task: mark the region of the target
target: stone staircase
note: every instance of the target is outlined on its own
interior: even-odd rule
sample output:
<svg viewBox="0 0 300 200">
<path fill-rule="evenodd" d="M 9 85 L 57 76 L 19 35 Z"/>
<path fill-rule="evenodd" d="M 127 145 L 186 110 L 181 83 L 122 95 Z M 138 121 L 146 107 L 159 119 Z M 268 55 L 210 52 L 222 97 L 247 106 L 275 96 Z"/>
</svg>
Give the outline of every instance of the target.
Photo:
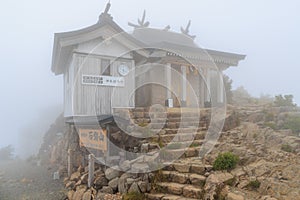
<svg viewBox="0 0 300 200">
<path fill-rule="evenodd" d="M 203 164 L 199 157 L 199 152 L 209 126 L 211 113 L 209 109 L 194 110 L 190 109 L 185 110 L 175 109 L 150 110 L 145 108 L 137 108 L 129 111 L 130 118 L 137 129 L 138 133 L 148 130 L 149 137 L 144 141 L 150 145 L 147 146 L 156 146 L 151 144 L 159 145 L 161 149 L 159 154 L 164 167 L 163 169 L 155 172 L 155 179 L 152 183 L 152 188 L 151 192 L 146 194 L 147 200 L 196 200 L 203 199 L 207 194 L 204 189 L 205 182 L 210 173 L 212 166 Z M 224 124 L 231 129 L 231 121 L 235 122 L 235 118 L 229 118 L 229 124 Z"/>
<path fill-rule="evenodd" d="M 212 166 L 207 165 L 203 165 L 197 158 L 190 158 L 188 159 L 182 159 L 173 163 L 169 165 L 161 171 L 157 172 L 159 179 L 154 184 L 152 192 L 146 195 L 148 200 L 196 200 L 203 199 L 204 195 L 204 187 L 206 180 L 206 176 L 208 172 L 212 170 Z"/>
<path fill-rule="evenodd" d="M 205 137 L 206 132 L 208 128 L 210 116 L 208 110 L 201 110 L 199 116 L 199 111 L 191 110 L 183 112 L 179 110 L 173 109 L 167 110 L 167 112 L 156 110 L 151 112 L 145 109 L 136 109 L 131 112 L 131 119 L 133 119 L 134 123 L 149 128 L 153 136 L 147 139 L 150 143 L 155 142 L 159 144 L 163 149 L 160 154 L 164 161 L 165 168 L 157 172 L 157 180 L 154 180 L 152 192 L 146 195 L 147 199 L 152 200 L 190 200 L 203 199 L 204 193 L 203 187 L 206 180 L 205 173 L 213 167 L 202 165 L 200 160 L 196 159 L 199 155 L 199 151 Z M 173 162 L 174 160 L 178 160 L 173 163 L 166 163 L 169 162 Z"/>
<path fill-rule="evenodd" d="M 186 158 L 191 157 L 197 157 L 208 127 L 210 118 L 209 114 L 209 110 L 205 109 L 201 110 L 190 110 L 182 112 L 180 109 L 168 109 L 167 111 L 158 109 L 150 111 L 145 108 L 136 108 L 130 112 L 130 117 L 137 126 L 141 126 L 141 129 L 148 129 L 151 135 L 147 140 L 150 144 L 154 142 L 160 145 L 161 148 L 164 148 L 163 155 L 166 159 Z"/>
</svg>

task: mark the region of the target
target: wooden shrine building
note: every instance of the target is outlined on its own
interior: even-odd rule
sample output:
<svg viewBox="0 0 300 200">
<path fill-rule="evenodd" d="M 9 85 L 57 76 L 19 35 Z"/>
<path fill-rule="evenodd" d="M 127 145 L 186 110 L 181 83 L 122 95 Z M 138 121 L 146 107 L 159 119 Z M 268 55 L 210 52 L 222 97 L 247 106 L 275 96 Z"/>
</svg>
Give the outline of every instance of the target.
<svg viewBox="0 0 300 200">
<path fill-rule="evenodd" d="M 64 75 L 64 117 L 85 116 L 104 116 L 112 114 L 114 108 L 122 108 L 149 107 L 156 104 L 178 107 L 203 107 L 206 102 L 214 101 L 218 103 L 225 103 L 224 90 L 221 72 L 232 66 L 237 66 L 240 60 L 245 59 L 244 55 L 230 53 L 200 48 L 194 41 L 194 36 L 189 35 L 190 21 L 186 29 L 182 28 L 181 33 L 169 31 L 169 26 L 161 30 L 149 28 L 149 22 L 145 22 L 145 14 L 137 25 L 128 23 L 135 28 L 132 33 L 126 33 L 113 19 L 109 12 L 110 3 L 108 4 L 106 10 L 101 14 L 97 23 L 81 30 L 55 34 L 52 65 L 52 70 L 55 75 Z"/>
</svg>

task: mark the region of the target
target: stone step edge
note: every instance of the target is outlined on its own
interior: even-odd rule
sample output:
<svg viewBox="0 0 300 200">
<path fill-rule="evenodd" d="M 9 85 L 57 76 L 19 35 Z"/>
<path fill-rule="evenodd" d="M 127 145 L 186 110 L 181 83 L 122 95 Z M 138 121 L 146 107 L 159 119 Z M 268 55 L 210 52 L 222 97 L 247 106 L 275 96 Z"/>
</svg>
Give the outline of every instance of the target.
<svg viewBox="0 0 300 200">
<path fill-rule="evenodd" d="M 210 172 L 212 170 L 212 166 L 210 165 L 206 165 L 202 163 L 196 163 L 192 162 L 188 164 L 184 163 L 169 162 L 165 162 L 162 164 L 166 167 L 162 170 L 165 171 L 173 171 L 181 173 L 185 173 L 196 174 L 203 176 L 205 176 L 206 172 Z M 185 159 L 180 159 L 183 160 Z"/>
<path fill-rule="evenodd" d="M 167 170 L 163 170 L 162 173 L 162 180 L 164 181 L 168 180 L 166 181 L 182 184 L 199 186 L 203 187 L 205 183 L 207 178 L 206 176 L 195 173 L 187 172 L 171 171 Z M 182 179 L 180 181 L 180 178 L 184 178 Z"/>
<path fill-rule="evenodd" d="M 197 196 L 200 197 L 203 192 L 203 188 L 199 186 L 199 187 L 194 185 L 186 184 L 182 184 L 171 182 L 172 183 L 166 182 L 158 182 L 157 184 L 160 188 L 161 186 L 161 190 L 165 190 L 166 193 L 174 195 L 180 195 L 189 198 L 197 198 Z M 192 196 L 189 195 L 194 195 Z"/>
<path fill-rule="evenodd" d="M 191 198 L 181 197 L 183 196 L 174 195 L 159 193 L 146 193 L 145 195 L 147 200 L 166 200 L 164 199 L 171 200 L 199 200 L 197 199 Z"/>
</svg>

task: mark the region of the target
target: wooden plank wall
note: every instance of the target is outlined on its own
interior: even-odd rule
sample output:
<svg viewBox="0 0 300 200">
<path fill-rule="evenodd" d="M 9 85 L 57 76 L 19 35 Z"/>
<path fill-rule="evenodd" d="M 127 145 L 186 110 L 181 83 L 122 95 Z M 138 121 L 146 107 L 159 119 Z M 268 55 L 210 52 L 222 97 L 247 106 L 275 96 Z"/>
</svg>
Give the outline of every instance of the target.
<svg viewBox="0 0 300 200">
<path fill-rule="evenodd" d="M 72 76 L 74 77 L 73 84 L 74 82 L 73 99 L 73 116 L 94 116 L 110 114 L 112 113 L 112 107 L 134 107 L 134 96 L 130 98 L 131 93 L 134 89 L 134 72 L 125 78 L 125 87 L 119 88 L 105 86 L 85 85 L 82 84 L 82 75 L 101 75 L 101 58 L 107 59 L 107 57 L 96 56 L 80 54 L 76 53 L 74 56 L 74 72 L 75 72 Z M 117 60 L 111 64 L 111 76 L 118 76 L 117 67 L 122 63 L 126 62 L 126 63 L 132 70 L 134 63 L 130 60 L 125 59 L 121 60 Z M 113 57 L 109 59 L 113 62 Z"/>
</svg>

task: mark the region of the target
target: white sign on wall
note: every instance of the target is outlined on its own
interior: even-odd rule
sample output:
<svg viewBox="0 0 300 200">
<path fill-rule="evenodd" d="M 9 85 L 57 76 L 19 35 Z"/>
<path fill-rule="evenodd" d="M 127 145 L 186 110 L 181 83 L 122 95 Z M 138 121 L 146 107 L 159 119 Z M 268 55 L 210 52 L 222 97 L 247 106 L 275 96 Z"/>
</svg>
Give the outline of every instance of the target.
<svg viewBox="0 0 300 200">
<path fill-rule="evenodd" d="M 125 81 L 124 77 L 105 76 L 85 75 L 82 75 L 82 84 L 87 85 L 94 85 L 103 86 L 120 87 L 124 87 L 125 85 Z"/>
</svg>

